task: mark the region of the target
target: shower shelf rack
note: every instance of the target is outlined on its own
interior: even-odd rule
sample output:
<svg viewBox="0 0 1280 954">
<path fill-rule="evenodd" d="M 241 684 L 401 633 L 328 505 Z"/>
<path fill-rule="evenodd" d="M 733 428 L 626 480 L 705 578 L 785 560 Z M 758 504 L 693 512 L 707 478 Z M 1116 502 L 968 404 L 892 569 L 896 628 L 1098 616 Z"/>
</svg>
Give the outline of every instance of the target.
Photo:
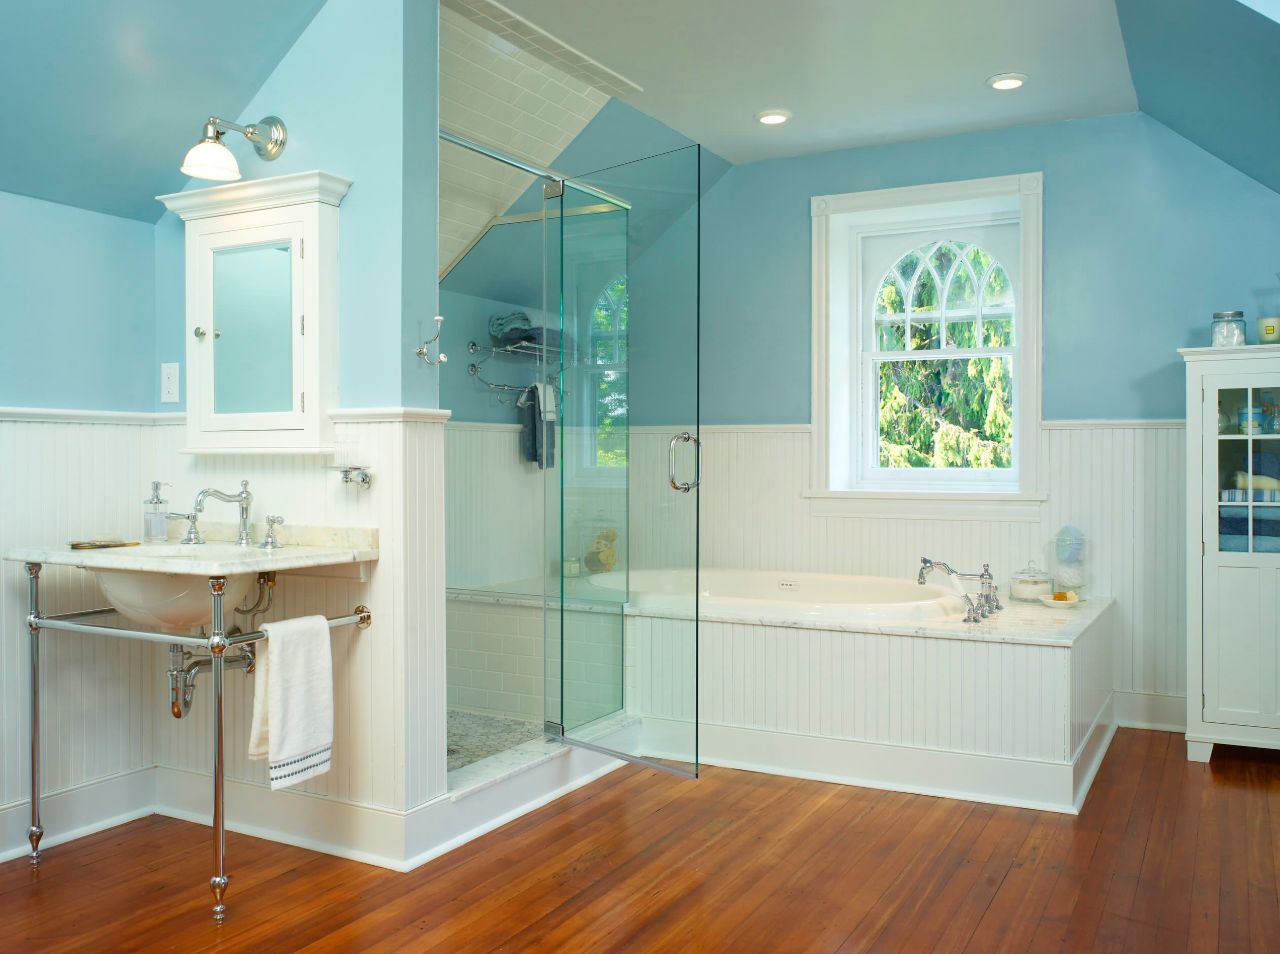
<svg viewBox="0 0 1280 954">
<path fill-rule="evenodd" d="M 481 352 L 489 352 L 489 356 L 496 355 L 529 356 L 544 360 L 554 355 L 554 351 L 545 346 L 534 342 L 522 341 L 502 346 L 483 346 L 474 341 L 470 341 L 467 347 L 469 354 L 477 354 Z"/>
<path fill-rule="evenodd" d="M 544 361 L 554 353 L 543 345 L 530 342 L 518 342 L 503 346 L 483 346 L 474 341 L 469 341 L 467 348 L 469 354 L 488 353 L 469 365 L 466 372 L 490 390 L 523 393 L 529 389 L 529 385 L 518 386 L 491 382 L 481 376 L 482 364 L 495 355 L 534 357 Z M 548 374 L 548 381 L 554 380 L 554 374 Z"/>
</svg>

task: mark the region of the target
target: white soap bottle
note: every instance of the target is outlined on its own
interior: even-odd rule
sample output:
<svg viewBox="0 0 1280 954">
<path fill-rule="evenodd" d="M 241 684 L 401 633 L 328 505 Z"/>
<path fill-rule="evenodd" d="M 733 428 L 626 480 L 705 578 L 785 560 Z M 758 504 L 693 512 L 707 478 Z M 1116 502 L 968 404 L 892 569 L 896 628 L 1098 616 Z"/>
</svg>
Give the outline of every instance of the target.
<svg viewBox="0 0 1280 954">
<path fill-rule="evenodd" d="M 161 497 L 161 486 L 170 486 L 157 480 L 151 482 L 152 490 L 151 497 L 144 501 L 143 532 L 143 543 L 164 543 L 167 539 L 167 501 Z"/>
</svg>

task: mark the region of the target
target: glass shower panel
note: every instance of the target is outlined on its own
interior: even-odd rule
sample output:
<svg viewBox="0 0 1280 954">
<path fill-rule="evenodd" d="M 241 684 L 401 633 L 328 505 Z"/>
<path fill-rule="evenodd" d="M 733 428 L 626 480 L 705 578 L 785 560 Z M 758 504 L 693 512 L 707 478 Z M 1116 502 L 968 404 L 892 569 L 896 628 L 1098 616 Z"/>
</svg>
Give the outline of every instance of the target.
<svg viewBox="0 0 1280 954">
<path fill-rule="evenodd" d="M 700 150 L 694 146 L 605 170 L 566 183 L 562 198 L 560 282 L 565 341 L 562 480 L 563 546 L 562 658 L 564 731 L 567 736 L 693 774 L 697 765 L 697 533 L 700 462 L 698 391 Z M 616 207 L 579 186 L 622 199 L 630 208 Z"/>
</svg>

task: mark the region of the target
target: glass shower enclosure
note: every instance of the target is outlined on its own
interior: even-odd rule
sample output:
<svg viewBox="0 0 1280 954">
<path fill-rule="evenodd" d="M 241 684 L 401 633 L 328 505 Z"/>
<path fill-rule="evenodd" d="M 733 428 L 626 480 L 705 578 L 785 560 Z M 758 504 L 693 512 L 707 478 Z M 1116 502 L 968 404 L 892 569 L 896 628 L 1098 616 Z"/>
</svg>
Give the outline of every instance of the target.
<svg viewBox="0 0 1280 954">
<path fill-rule="evenodd" d="M 517 216 L 524 235 L 536 221 L 541 224 L 542 302 L 537 338 L 536 413 L 528 417 L 542 482 L 542 597 L 545 733 L 566 743 L 692 777 L 697 775 L 698 505 L 701 459 L 698 425 L 700 147 L 689 147 L 581 176 L 540 175 L 542 208 Z M 506 161 L 501 153 L 442 132 L 446 140 Z"/>
</svg>

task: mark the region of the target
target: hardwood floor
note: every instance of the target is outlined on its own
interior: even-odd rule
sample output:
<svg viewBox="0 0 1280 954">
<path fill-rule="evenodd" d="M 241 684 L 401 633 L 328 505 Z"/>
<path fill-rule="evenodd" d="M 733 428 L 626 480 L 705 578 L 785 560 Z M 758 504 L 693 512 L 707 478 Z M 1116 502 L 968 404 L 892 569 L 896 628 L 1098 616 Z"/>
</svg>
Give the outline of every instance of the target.
<svg viewBox="0 0 1280 954">
<path fill-rule="evenodd" d="M 1117 735 L 1082 814 L 1074 817 L 710 768 L 694 783 L 631 766 L 406 875 L 242 836 L 228 837 L 233 876 L 227 922 L 219 928 L 209 920 L 207 828 L 156 816 L 46 851 L 44 868 L 33 874 L 23 859 L 0 866 L 0 945 L 4 950 L 453 951 L 981 951 L 1280 951 L 1277 863 L 1280 858 L 1280 754 L 1219 747 L 1210 766 L 1186 762 L 1180 735 L 1123 729 Z"/>
</svg>

